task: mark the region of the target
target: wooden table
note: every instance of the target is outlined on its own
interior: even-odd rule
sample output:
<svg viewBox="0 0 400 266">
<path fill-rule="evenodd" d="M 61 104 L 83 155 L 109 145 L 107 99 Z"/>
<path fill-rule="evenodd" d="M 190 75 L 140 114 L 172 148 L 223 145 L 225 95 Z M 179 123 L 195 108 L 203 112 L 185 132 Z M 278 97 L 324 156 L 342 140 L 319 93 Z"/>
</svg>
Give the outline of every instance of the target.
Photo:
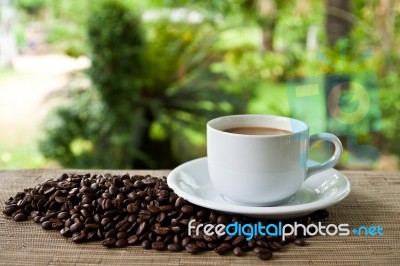
<svg viewBox="0 0 400 266">
<path fill-rule="evenodd" d="M 292 244 L 285 246 L 282 251 L 274 253 L 273 259 L 269 261 L 261 261 L 252 254 L 241 257 L 236 257 L 232 255 L 220 256 L 213 252 L 208 252 L 192 255 L 186 252 L 174 253 L 166 251 L 158 252 L 131 246 L 120 249 L 107 249 L 98 242 L 75 244 L 70 239 L 64 238 L 57 231 L 45 231 L 32 221 L 16 222 L 0 213 L 0 265 L 152 265 L 156 264 L 163 265 L 255 265 L 259 264 L 302 265 L 400 265 L 400 172 L 375 172 L 345 171 L 352 185 L 352 192 L 344 201 L 327 209 L 332 213 L 325 223 L 348 223 L 351 227 L 379 225 L 383 228 L 384 236 L 318 236 L 308 239 L 308 246 L 302 247 Z M 122 173 L 126 171 L 102 170 L 29 170 L 8 171 L 4 170 L 0 172 L 0 209 L 3 210 L 5 200 L 26 188 L 34 186 L 49 178 L 58 177 L 62 172 L 73 173 L 85 172 L 98 173 Z M 128 171 L 130 173 L 160 176 L 167 175 L 169 171 L 161 170 L 157 171 Z"/>
</svg>

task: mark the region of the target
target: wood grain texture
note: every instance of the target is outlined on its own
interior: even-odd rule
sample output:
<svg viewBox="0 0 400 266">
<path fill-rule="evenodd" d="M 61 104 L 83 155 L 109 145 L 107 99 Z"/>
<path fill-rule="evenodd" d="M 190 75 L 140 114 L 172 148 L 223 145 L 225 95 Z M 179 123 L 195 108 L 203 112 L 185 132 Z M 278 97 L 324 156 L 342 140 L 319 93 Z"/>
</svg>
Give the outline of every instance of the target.
<svg viewBox="0 0 400 266">
<path fill-rule="evenodd" d="M 340 265 L 400 265 L 400 172 L 370 172 L 348 171 L 343 173 L 349 178 L 352 185 L 352 192 L 344 201 L 328 209 L 331 215 L 324 223 L 347 223 L 352 227 L 378 225 L 384 227 L 384 236 L 367 237 L 363 236 L 317 236 L 307 239 L 307 246 L 301 247 L 292 244 L 284 246 L 283 251 L 275 252 L 272 261 L 262 261 L 250 253 L 242 257 L 236 257 L 232 255 L 220 256 L 213 252 L 209 252 L 193 255 L 186 252 L 174 253 L 166 251 L 160 252 L 145 250 L 140 247 L 130 246 L 120 249 L 116 248 L 110 249 L 104 247 L 98 242 L 75 244 L 69 239 L 63 237 L 56 231 L 47 231 L 43 230 L 31 220 L 18 223 L 0 213 L 0 265 L 220 265 Z M 25 188 L 32 187 L 48 179 L 58 177 L 62 172 L 73 173 L 124 173 L 128 171 L 102 170 L 58 170 L 36 170 L 0 171 L 0 209 L 4 209 L 4 201 Z M 155 176 L 164 176 L 168 174 L 169 170 L 160 170 L 156 171 L 146 170 L 136 171 L 130 170 L 129 174 L 149 174 Z"/>
</svg>

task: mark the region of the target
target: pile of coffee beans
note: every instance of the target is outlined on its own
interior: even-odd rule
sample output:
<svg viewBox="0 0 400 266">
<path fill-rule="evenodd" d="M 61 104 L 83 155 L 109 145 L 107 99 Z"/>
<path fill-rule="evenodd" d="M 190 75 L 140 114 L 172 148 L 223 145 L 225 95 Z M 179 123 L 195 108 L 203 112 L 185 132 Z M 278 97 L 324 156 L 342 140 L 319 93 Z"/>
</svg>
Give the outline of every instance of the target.
<svg viewBox="0 0 400 266">
<path fill-rule="evenodd" d="M 105 247 L 124 247 L 128 245 L 141 245 L 144 249 L 165 250 L 176 252 L 185 250 L 191 253 L 213 250 L 220 255 L 231 253 L 239 257 L 246 252 L 252 251 L 261 259 L 266 260 L 272 257 L 273 252 L 278 251 L 285 245 L 292 242 L 301 246 L 305 245 L 305 240 L 292 235 L 284 241 L 277 237 L 269 236 L 262 237 L 258 236 L 246 242 L 245 236 L 213 235 L 209 236 L 200 231 L 199 235 L 188 233 L 188 223 L 194 219 L 193 226 L 200 224 L 228 224 L 237 222 L 241 224 L 258 222 L 261 220 L 237 215 L 229 215 L 191 204 L 181 197 L 177 196 L 167 184 L 165 178 L 125 174 L 121 175 L 64 174 L 53 180 L 47 180 L 42 184 L 26 189 L 7 200 L 3 213 L 11 217 L 16 221 L 24 221 L 30 217 L 45 230 L 59 230 L 62 236 L 69 237 L 75 242 L 95 241 L 100 240 Z M 326 218 L 329 214 L 325 209 L 299 219 L 284 221 L 284 223 L 291 223 L 295 221 L 307 224 Z M 264 224 L 272 222 L 264 220 Z"/>
</svg>

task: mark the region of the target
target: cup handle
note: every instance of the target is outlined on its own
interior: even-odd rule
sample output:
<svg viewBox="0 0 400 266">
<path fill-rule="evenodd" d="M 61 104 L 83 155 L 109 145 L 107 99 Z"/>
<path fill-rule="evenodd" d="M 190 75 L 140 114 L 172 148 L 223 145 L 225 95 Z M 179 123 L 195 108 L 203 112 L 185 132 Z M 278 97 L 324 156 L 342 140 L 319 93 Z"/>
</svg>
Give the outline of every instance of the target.
<svg viewBox="0 0 400 266">
<path fill-rule="evenodd" d="M 341 142 L 338 137 L 332 134 L 328 133 L 318 133 L 320 134 L 315 134 L 311 136 L 310 137 L 310 148 L 316 141 L 320 140 L 324 140 L 329 141 L 333 143 L 335 147 L 335 150 L 332 156 L 327 160 L 319 165 L 308 167 L 307 170 L 306 178 L 310 177 L 312 175 L 327 169 L 332 168 L 338 163 L 340 159 L 343 152 L 343 147 Z"/>
</svg>

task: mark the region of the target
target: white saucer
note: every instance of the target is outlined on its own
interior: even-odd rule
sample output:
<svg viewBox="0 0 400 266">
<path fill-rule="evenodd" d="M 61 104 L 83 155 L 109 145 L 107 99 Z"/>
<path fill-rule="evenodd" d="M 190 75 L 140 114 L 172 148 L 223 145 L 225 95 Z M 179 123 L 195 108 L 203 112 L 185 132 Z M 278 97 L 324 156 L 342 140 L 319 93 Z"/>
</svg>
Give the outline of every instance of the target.
<svg viewBox="0 0 400 266">
<path fill-rule="evenodd" d="M 351 191 L 349 180 L 341 173 L 333 168 L 316 174 L 308 178 L 303 184 L 296 194 L 288 201 L 282 204 L 271 207 L 256 207 L 235 205 L 225 200 L 214 188 L 210 180 L 208 171 L 207 158 L 203 157 L 185 163 L 177 167 L 168 175 L 167 180 L 169 186 L 180 196 L 192 203 L 200 206 L 228 213 L 233 213 L 260 218 L 269 219 L 284 219 L 304 216 L 317 210 L 325 208 L 335 204 L 343 200 Z M 310 161 L 310 165 L 317 163 Z"/>
</svg>

